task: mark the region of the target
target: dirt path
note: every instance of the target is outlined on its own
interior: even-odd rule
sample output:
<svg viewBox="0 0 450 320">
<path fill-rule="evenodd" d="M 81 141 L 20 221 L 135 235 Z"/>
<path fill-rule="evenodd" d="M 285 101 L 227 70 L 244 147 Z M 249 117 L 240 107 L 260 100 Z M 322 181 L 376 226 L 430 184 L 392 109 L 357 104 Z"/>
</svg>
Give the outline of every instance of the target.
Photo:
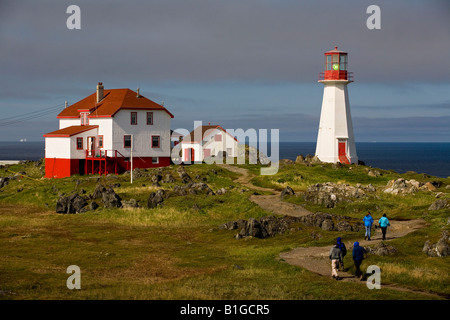
<svg viewBox="0 0 450 320">
<path fill-rule="evenodd" d="M 235 181 L 248 188 L 253 190 L 257 190 L 271 193 L 271 195 L 251 195 L 250 200 L 258 205 L 262 208 L 275 214 L 295 216 L 304 216 L 312 213 L 301 206 L 289 203 L 282 200 L 280 196 L 281 192 L 270 188 L 266 188 L 255 186 L 249 181 L 253 178 L 246 169 L 230 165 L 222 165 L 227 170 L 241 174 Z M 324 247 L 299 247 L 287 252 L 281 253 L 279 258 L 287 263 L 293 265 L 301 267 L 326 277 L 331 277 L 331 263 L 329 257 L 330 246 Z M 426 227 L 426 222 L 422 219 L 417 219 L 406 221 L 399 221 L 391 220 L 391 227 L 388 228 L 387 237 L 387 241 L 401 237 L 420 229 Z M 383 288 L 388 288 L 399 291 L 419 293 L 428 296 L 439 297 L 439 295 L 422 291 L 418 291 L 393 285 L 382 284 Z M 359 242 L 361 246 L 372 246 L 381 242 L 381 231 L 373 232 L 371 241 L 363 240 L 354 240 Z M 347 281 L 364 284 L 366 283 L 361 281 L 352 274 L 345 272 L 338 272 L 343 281 Z M 353 246 L 353 242 L 347 242 L 346 245 L 348 249 Z"/>
<path fill-rule="evenodd" d="M 281 192 L 270 188 L 266 188 L 253 185 L 250 181 L 253 177 L 249 173 L 247 169 L 241 168 L 234 166 L 225 164 L 221 166 L 230 171 L 240 174 L 239 178 L 235 181 L 248 188 L 254 190 L 266 192 L 270 192 L 272 195 L 252 195 L 249 199 L 253 202 L 257 204 L 262 208 L 267 211 L 271 212 L 275 214 L 295 216 L 297 217 L 307 215 L 312 213 L 301 206 L 283 201 L 280 196 Z"/>
</svg>

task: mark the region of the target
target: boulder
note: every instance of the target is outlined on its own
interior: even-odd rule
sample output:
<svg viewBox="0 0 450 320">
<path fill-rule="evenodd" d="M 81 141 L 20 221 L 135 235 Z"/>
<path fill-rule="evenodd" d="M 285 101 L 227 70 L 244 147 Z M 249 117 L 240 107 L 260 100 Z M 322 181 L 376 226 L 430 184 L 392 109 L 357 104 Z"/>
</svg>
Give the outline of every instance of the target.
<svg viewBox="0 0 450 320">
<path fill-rule="evenodd" d="M 294 195 L 295 193 L 293 189 L 291 187 L 287 186 L 281 193 L 281 195 L 280 195 L 282 199 L 283 199 L 285 195 Z"/>
<path fill-rule="evenodd" d="M 430 182 L 426 182 L 424 185 L 428 191 L 435 191 L 436 189 L 435 185 L 434 185 Z"/>
<path fill-rule="evenodd" d="M 75 193 L 70 196 L 59 196 L 61 197 L 57 200 L 56 207 L 56 212 L 59 213 L 66 214 L 70 214 L 79 213 L 87 211 L 86 205 L 87 206 L 88 205 L 87 201 L 82 197 L 76 193 Z"/>
<path fill-rule="evenodd" d="M 397 249 L 394 247 L 390 245 L 389 245 L 382 241 L 380 243 L 373 247 L 367 247 L 365 248 L 367 252 L 372 254 L 380 256 L 393 255 L 397 253 Z"/>
<path fill-rule="evenodd" d="M 442 232 L 442 236 L 438 241 L 436 245 L 436 250 L 437 256 L 441 257 L 448 256 L 450 255 L 450 247 L 449 236 L 447 231 Z"/>
<path fill-rule="evenodd" d="M 430 240 L 427 240 L 425 243 L 422 251 L 426 254 L 431 257 L 442 257 L 449 256 L 450 254 L 450 241 L 448 231 L 444 230 L 441 237 L 436 244 L 432 244 Z"/>
<path fill-rule="evenodd" d="M 104 205 L 105 208 L 118 208 L 122 207 L 121 199 L 119 195 L 118 196 L 112 188 L 108 188 L 103 191 L 102 196 L 102 201 Z"/>
<path fill-rule="evenodd" d="M 431 211 L 438 210 L 445 208 L 450 205 L 449 204 L 447 200 L 448 199 L 439 199 L 432 203 L 428 209 L 429 210 Z"/>
<path fill-rule="evenodd" d="M 164 190 L 161 189 L 156 192 L 152 192 L 149 196 L 147 200 L 147 207 L 150 208 L 155 208 L 158 206 L 163 206 L 164 202 L 164 194 L 165 194 Z"/>
<path fill-rule="evenodd" d="M 298 164 L 303 164 L 305 161 L 305 159 L 303 155 L 300 155 L 296 157 L 295 163 Z"/>
</svg>

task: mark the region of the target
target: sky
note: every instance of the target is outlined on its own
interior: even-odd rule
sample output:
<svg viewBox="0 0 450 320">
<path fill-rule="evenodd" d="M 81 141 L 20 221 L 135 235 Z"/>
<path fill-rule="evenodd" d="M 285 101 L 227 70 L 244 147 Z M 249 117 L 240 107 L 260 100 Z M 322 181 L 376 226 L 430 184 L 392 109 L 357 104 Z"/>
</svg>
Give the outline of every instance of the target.
<svg viewBox="0 0 450 320">
<path fill-rule="evenodd" d="M 165 106 L 173 114 L 172 129 L 182 128 L 193 130 L 194 121 L 221 125 L 227 129 L 279 129 L 281 141 L 316 141 L 324 86 L 317 82 L 319 72 L 323 72 L 323 53 L 337 46 L 349 54 L 349 71 L 354 72 L 354 83 L 349 84 L 349 96 L 356 142 L 450 142 L 450 1 L 442 0 L 369 1 L 361 0 L 336 1 L 332 0 L 130 0 L 126 1 L 58 0 L 50 1 L 0 0 L 0 141 L 15 141 L 25 138 L 29 141 L 43 141 L 43 134 L 58 129 L 57 115 L 67 100 L 70 105 L 95 92 L 96 84 L 102 81 L 106 89 L 122 88 L 139 89 L 142 95 Z M 365 23 L 371 15 L 366 12 L 369 5 L 379 5 L 381 12 L 381 30 L 369 29 Z M 68 29 L 66 23 L 71 14 L 65 13 L 69 5 L 78 5 L 81 11 L 81 29 Z"/>
</svg>

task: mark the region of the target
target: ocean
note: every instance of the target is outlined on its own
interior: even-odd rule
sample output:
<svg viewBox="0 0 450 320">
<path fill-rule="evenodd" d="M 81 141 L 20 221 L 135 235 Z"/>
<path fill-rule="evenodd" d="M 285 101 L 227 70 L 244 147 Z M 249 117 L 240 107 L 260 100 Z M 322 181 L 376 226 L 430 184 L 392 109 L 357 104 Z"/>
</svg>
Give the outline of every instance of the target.
<svg viewBox="0 0 450 320">
<path fill-rule="evenodd" d="M 413 171 L 417 172 L 445 178 L 450 176 L 450 143 L 385 143 L 357 142 L 356 147 L 359 160 L 364 161 L 366 165 L 387 170 L 394 170 L 400 173 L 404 173 L 408 171 Z M 44 158 L 44 142 L 0 142 L 0 160 L 36 160 Z M 314 155 L 315 151 L 315 142 L 280 142 L 280 159 L 294 159 L 301 154 L 305 156 L 308 154 Z"/>
</svg>

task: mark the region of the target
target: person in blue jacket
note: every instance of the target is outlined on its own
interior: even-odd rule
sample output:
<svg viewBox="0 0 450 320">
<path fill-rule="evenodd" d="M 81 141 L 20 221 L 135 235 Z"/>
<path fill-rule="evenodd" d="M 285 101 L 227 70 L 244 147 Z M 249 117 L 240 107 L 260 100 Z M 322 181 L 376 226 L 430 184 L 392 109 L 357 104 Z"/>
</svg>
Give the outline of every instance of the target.
<svg viewBox="0 0 450 320">
<path fill-rule="evenodd" d="M 363 220 L 365 227 L 366 232 L 365 235 L 365 239 L 369 240 L 370 242 L 371 238 L 371 228 L 374 221 L 372 217 L 370 212 L 368 212 L 366 216 L 363 219 Z"/>
<path fill-rule="evenodd" d="M 391 225 L 390 224 L 388 218 L 387 219 L 386 214 L 383 214 L 383 215 L 379 220 L 378 222 L 380 227 L 382 231 L 382 240 L 386 240 L 386 235 L 387 227 Z"/>
<path fill-rule="evenodd" d="M 365 248 L 359 245 L 359 242 L 355 242 L 353 248 L 352 255 L 356 269 L 356 277 L 359 277 L 361 281 L 363 278 L 362 271 L 361 273 L 360 267 L 364 258 L 364 255 L 366 252 Z"/>
</svg>

